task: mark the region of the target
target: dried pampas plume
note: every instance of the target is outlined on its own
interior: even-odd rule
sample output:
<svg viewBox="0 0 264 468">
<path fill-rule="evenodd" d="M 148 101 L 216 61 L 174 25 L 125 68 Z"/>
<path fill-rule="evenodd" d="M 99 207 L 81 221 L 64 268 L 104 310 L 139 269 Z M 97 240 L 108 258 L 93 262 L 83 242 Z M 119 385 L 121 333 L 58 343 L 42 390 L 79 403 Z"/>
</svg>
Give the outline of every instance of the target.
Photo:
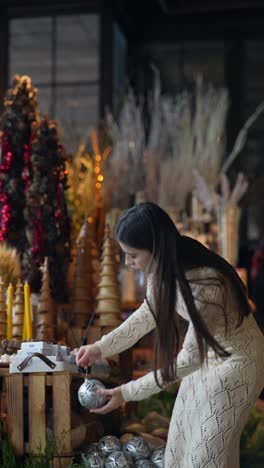
<svg viewBox="0 0 264 468">
<path fill-rule="evenodd" d="M 14 248 L 9 247 L 4 243 L 0 243 L 0 276 L 3 282 L 7 285 L 11 282 L 13 283 L 17 281 L 17 280 L 21 275 L 20 263 L 17 252 Z"/>
</svg>

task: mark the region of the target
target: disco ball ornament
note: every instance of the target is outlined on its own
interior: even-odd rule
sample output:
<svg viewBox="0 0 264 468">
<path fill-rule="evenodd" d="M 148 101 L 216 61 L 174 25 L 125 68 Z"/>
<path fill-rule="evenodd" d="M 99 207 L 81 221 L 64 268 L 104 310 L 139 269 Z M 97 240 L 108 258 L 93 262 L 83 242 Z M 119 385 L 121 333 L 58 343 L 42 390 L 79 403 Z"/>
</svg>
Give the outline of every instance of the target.
<svg viewBox="0 0 264 468">
<path fill-rule="evenodd" d="M 98 448 L 101 454 L 106 458 L 112 453 L 118 451 L 122 451 L 121 444 L 118 438 L 114 436 L 109 435 L 101 438 L 98 443 Z"/>
<path fill-rule="evenodd" d="M 146 459 L 150 457 L 152 450 L 149 444 L 143 438 L 139 437 L 134 437 L 124 444 L 123 449 L 124 452 L 129 454 L 135 462 L 136 461 L 142 459 Z"/>
<path fill-rule="evenodd" d="M 156 465 L 152 462 L 149 460 L 143 459 L 141 459 L 137 461 L 135 466 L 137 467 L 144 468 L 156 468 Z"/>
<path fill-rule="evenodd" d="M 154 450 L 150 459 L 155 465 L 156 467 L 160 468 L 164 468 L 165 464 L 165 447 L 159 447 L 155 449 Z"/>
<path fill-rule="evenodd" d="M 100 455 L 99 450 L 97 444 L 98 443 L 92 443 L 90 444 L 89 444 L 84 453 L 84 456 L 93 455 Z"/>
<path fill-rule="evenodd" d="M 82 453 L 82 458 L 85 468 L 105 468 L 105 459 L 101 456 L 97 454 L 91 454 L 86 456 L 83 454 Z"/>
<path fill-rule="evenodd" d="M 126 468 L 133 467 L 133 461 L 131 456 L 121 451 L 116 451 L 112 453 L 106 458 L 105 468 Z"/>
<path fill-rule="evenodd" d="M 86 378 L 84 382 L 80 387 L 78 391 L 78 399 L 81 405 L 87 409 L 93 409 L 102 407 L 106 403 L 107 399 L 105 395 L 101 395 L 97 394 L 97 389 L 105 389 L 105 386 L 99 381 L 95 379 L 88 379 Z"/>
</svg>

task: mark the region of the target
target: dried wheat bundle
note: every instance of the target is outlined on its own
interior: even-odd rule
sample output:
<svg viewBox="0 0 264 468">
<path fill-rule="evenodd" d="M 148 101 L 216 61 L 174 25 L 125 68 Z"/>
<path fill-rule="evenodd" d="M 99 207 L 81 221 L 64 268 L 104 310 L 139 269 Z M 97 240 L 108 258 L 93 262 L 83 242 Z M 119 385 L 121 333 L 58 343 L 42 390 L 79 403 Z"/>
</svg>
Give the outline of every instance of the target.
<svg viewBox="0 0 264 468">
<path fill-rule="evenodd" d="M 227 89 L 223 88 L 216 89 L 210 84 L 206 86 L 203 82 L 202 77 L 199 75 L 196 79 L 195 96 L 194 98 L 195 102 L 194 106 L 192 124 L 193 167 L 198 169 L 201 175 L 205 178 L 208 183 L 215 185 L 218 177 L 225 149 L 225 126 L 228 107 L 228 94 Z"/>
<path fill-rule="evenodd" d="M 15 249 L 8 246 L 4 243 L 0 243 L 0 276 L 5 285 L 7 285 L 11 282 L 15 283 L 21 275 L 20 267 L 20 263 L 18 255 Z"/>
<path fill-rule="evenodd" d="M 160 171 L 160 182 L 158 194 L 158 204 L 166 210 L 174 208 L 175 213 L 177 219 L 180 212 L 185 206 L 186 198 L 187 195 L 186 190 L 186 184 L 189 185 L 189 181 L 190 177 L 186 172 L 183 160 L 178 160 L 174 158 L 168 158 L 162 163 Z"/>
</svg>

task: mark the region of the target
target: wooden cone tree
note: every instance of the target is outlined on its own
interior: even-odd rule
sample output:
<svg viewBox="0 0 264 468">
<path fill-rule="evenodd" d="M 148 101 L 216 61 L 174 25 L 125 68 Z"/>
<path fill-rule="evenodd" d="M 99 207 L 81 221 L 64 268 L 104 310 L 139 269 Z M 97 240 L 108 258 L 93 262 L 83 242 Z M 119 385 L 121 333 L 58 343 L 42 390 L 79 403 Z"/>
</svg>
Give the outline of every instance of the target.
<svg viewBox="0 0 264 468">
<path fill-rule="evenodd" d="M 51 295 L 50 281 L 48 265 L 48 258 L 46 257 L 44 262 L 43 269 L 42 285 L 41 289 L 40 298 L 36 313 L 34 318 L 36 329 L 36 339 L 42 341 L 54 341 L 55 335 L 55 323 L 54 304 Z"/>
<path fill-rule="evenodd" d="M 23 340 L 22 339 L 23 334 L 24 314 L 24 288 L 22 282 L 19 280 L 17 283 L 15 293 L 13 312 L 13 319 L 12 334 L 13 338 L 18 340 L 19 341 Z"/>
<path fill-rule="evenodd" d="M 89 250 L 91 254 L 92 275 L 93 289 L 93 294 L 94 300 L 95 302 L 98 292 L 98 287 L 100 275 L 100 266 L 99 253 L 98 248 L 95 241 L 94 240 L 94 236 L 93 232 L 94 228 L 92 224 L 95 221 L 89 222 L 89 224 L 90 229 L 88 231 L 88 236 Z"/>
<path fill-rule="evenodd" d="M 1 277 L 0 280 L 0 342 L 4 339 L 6 339 L 7 333 L 7 323 L 6 316 L 7 318 L 7 313 L 6 308 L 7 310 L 6 303 L 6 287 Z"/>
<path fill-rule="evenodd" d="M 97 297 L 97 315 L 99 316 L 98 325 L 102 327 L 114 327 L 120 324 L 120 293 L 117 275 L 117 266 L 115 254 L 115 247 L 112 239 L 110 235 L 110 229 L 108 224 L 105 229 L 105 234 L 104 238 L 102 255 L 99 287 L 99 291 Z"/>
</svg>

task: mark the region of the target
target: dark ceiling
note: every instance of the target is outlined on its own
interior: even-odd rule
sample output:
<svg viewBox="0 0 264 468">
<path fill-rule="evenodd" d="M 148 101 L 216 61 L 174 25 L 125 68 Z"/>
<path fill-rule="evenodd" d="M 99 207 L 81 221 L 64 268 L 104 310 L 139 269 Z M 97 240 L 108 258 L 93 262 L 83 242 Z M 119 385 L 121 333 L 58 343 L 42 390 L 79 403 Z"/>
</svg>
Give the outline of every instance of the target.
<svg viewBox="0 0 264 468">
<path fill-rule="evenodd" d="M 196 35 L 216 34 L 232 36 L 249 31 L 258 31 L 263 28 L 258 27 L 264 24 L 264 0 L 140 0 L 117 0 L 113 2 L 113 7 L 129 31 L 145 41 L 169 41 L 187 33 L 188 36 Z"/>
<path fill-rule="evenodd" d="M 42 14 L 52 11 L 62 11 L 69 12 L 79 10 L 87 10 L 89 9 L 100 10 L 106 9 L 121 17 L 126 24 L 135 31 L 137 30 L 143 33 L 143 26 L 148 28 L 150 24 L 161 27 L 168 25 L 169 29 L 172 25 L 179 27 L 187 21 L 191 24 L 196 22 L 210 20 L 213 24 L 218 22 L 219 18 L 234 23 L 238 21 L 249 22 L 254 19 L 263 21 L 264 0 L 46 0 L 45 2 L 40 0 L 0 0 L 0 7 L 7 12 L 9 16 L 18 15 L 25 15 L 30 12 Z"/>
</svg>

